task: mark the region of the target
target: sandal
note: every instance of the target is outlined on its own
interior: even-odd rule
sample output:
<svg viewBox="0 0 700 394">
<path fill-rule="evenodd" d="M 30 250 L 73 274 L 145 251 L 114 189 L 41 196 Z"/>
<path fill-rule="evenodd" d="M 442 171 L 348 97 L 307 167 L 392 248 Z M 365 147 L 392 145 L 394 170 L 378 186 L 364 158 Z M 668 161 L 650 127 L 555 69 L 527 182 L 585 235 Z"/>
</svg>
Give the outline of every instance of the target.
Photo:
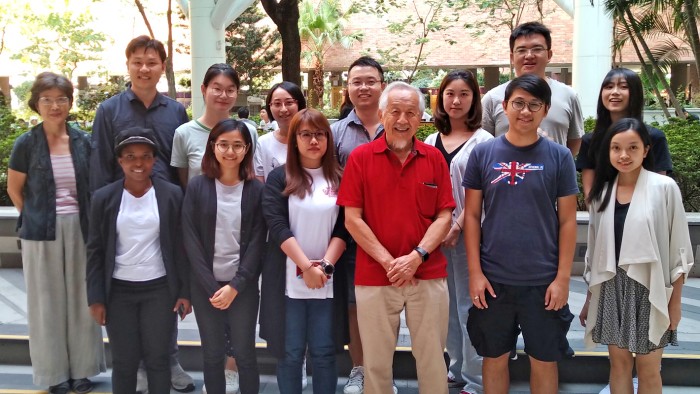
<svg viewBox="0 0 700 394">
<path fill-rule="evenodd" d="M 94 383 L 87 378 L 83 378 L 72 381 L 72 389 L 75 393 L 80 394 L 86 394 L 90 392 L 94 389 Z"/>
<path fill-rule="evenodd" d="M 66 381 L 59 384 L 52 386 L 49 387 L 48 392 L 50 394 L 68 394 L 70 391 L 70 385 L 68 381 Z"/>
</svg>

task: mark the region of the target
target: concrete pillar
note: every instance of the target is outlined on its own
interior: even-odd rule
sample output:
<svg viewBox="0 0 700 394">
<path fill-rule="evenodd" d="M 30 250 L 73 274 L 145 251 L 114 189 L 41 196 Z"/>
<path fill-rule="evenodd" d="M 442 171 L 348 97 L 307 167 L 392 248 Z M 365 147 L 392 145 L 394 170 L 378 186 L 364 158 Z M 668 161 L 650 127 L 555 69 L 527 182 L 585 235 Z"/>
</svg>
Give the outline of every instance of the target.
<svg viewBox="0 0 700 394">
<path fill-rule="evenodd" d="M 215 0 L 190 0 L 189 5 L 191 44 L 192 74 L 191 76 L 193 117 L 196 118 L 202 115 L 204 106 L 202 94 L 199 88 L 202 82 L 207 69 L 214 63 L 220 63 L 225 61 L 225 47 L 224 28 L 215 28 L 211 22 L 211 17 L 215 4 Z"/>
<path fill-rule="evenodd" d="M 498 67 L 484 67 L 484 87 L 486 91 L 488 91 L 495 87 L 499 85 L 499 81 L 500 71 Z"/>
<path fill-rule="evenodd" d="M 611 67 L 612 61 L 611 49 L 613 26 L 611 17 L 606 12 L 603 1 L 576 1 L 574 5 L 574 26 L 573 49 L 573 70 L 572 87 L 577 91 L 582 108 L 583 118 L 596 115 L 596 107 L 600 84 Z"/>
<path fill-rule="evenodd" d="M 682 92 L 682 96 L 677 96 L 677 98 L 686 100 L 689 98 L 683 93 L 687 93 L 686 88 L 688 84 L 688 73 L 689 65 L 685 63 L 678 63 L 671 66 L 671 77 L 670 84 L 671 90 L 675 93 Z"/>
<path fill-rule="evenodd" d="M 9 108 L 11 108 L 11 96 L 9 78 L 8 76 L 0 76 L 0 91 L 4 97 L 5 105 Z"/>
<path fill-rule="evenodd" d="M 330 106 L 333 108 L 339 108 L 342 102 L 343 96 L 343 85 L 342 73 L 337 71 L 332 71 L 330 77 L 331 90 L 330 95 Z"/>
</svg>

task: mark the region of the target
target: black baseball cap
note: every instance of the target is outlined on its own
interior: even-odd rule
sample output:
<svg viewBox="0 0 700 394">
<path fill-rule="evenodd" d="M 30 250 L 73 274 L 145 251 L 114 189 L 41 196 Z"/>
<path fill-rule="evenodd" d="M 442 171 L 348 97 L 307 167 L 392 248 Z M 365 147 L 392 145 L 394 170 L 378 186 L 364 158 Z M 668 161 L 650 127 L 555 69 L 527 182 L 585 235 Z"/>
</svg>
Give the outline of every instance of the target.
<svg viewBox="0 0 700 394">
<path fill-rule="evenodd" d="M 114 151 L 116 156 L 120 156 L 121 152 L 127 145 L 134 144 L 145 144 L 151 146 L 156 153 L 159 149 L 153 130 L 147 128 L 137 127 L 132 127 L 120 131 L 115 139 L 115 146 Z"/>
</svg>

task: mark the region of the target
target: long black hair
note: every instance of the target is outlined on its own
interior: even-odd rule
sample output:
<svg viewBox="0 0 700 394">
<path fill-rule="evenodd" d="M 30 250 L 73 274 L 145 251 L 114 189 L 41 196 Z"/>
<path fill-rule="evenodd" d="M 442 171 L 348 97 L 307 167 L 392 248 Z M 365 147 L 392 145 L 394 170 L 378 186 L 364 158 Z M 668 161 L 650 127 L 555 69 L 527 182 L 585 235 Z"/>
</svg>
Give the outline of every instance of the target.
<svg viewBox="0 0 700 394">
<path fill-rule="evenodd" d="M 624 117 L 638 119 L 641 123 L 643 120 L 644 93 L 641 79 L 637 73 L 627 68 L 614 68 L 607 73 L 601 85 L 597 105 L 597 116 L 590 147 L 588 151 L 588 155 L 592 162 L 596 163 L 596 157 L 600 149 L 605 132 L 613 124 L 610 112 L 604 105 L 602 97 L 604 88 L 618 78 L 624 79 L 628 85 L 629 95 L 628 106 Z"/>
<path fill-rule="evenodd" d="M 612 189 L 612 184 L 615 180 L 618 174 L 618 170 L 613 167 L 610 160 L 610 147 L 612 138 L 617 134 L 631 130 L 635 131 L 639 136 L 645 148 L 650 148 L 651 144 L 651 137 L 644 123 L 637 119 L 631 118 L 625 118 L 616 122 L 605 132 L 599 134 L 603 135 L 602 144 L 597 157 L 594 180 L 587 201 L 589 205 L 594 201 L 600 200 L 601 202 L 598 212 L 602 212 L 607 206 L 610 200 Z M 642 167 L 652 172 L 654 167 L 653 156 L 650 151 L 644 159 L 642 163 Z M 604 197 L 602 194 L 607 185 L 607 190 Z"/>
</svg>

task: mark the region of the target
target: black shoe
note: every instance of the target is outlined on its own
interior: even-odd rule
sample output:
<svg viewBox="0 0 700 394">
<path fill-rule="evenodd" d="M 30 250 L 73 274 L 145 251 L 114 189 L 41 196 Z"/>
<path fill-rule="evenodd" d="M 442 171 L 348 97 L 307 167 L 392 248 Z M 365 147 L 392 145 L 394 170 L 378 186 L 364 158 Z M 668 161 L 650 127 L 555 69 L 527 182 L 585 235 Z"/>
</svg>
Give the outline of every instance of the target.
<svg viewBox="0 0 700 394">
<path fill-rule="evenodd" d="M 94 383 L 87 378 L 83 378 L 75 380 L 71 381 L 72 390 L 77 394 L 86 394 L 90 392 L 94 389 Z"/>
<path fill-rule="evenodd" d="M 50 394 L 69 394 L 71 389 L 70 385 L 68 381 L 66 381 L 57 385 L 51 386 L 49 387 L 48 392 Z"/>
</svg>

